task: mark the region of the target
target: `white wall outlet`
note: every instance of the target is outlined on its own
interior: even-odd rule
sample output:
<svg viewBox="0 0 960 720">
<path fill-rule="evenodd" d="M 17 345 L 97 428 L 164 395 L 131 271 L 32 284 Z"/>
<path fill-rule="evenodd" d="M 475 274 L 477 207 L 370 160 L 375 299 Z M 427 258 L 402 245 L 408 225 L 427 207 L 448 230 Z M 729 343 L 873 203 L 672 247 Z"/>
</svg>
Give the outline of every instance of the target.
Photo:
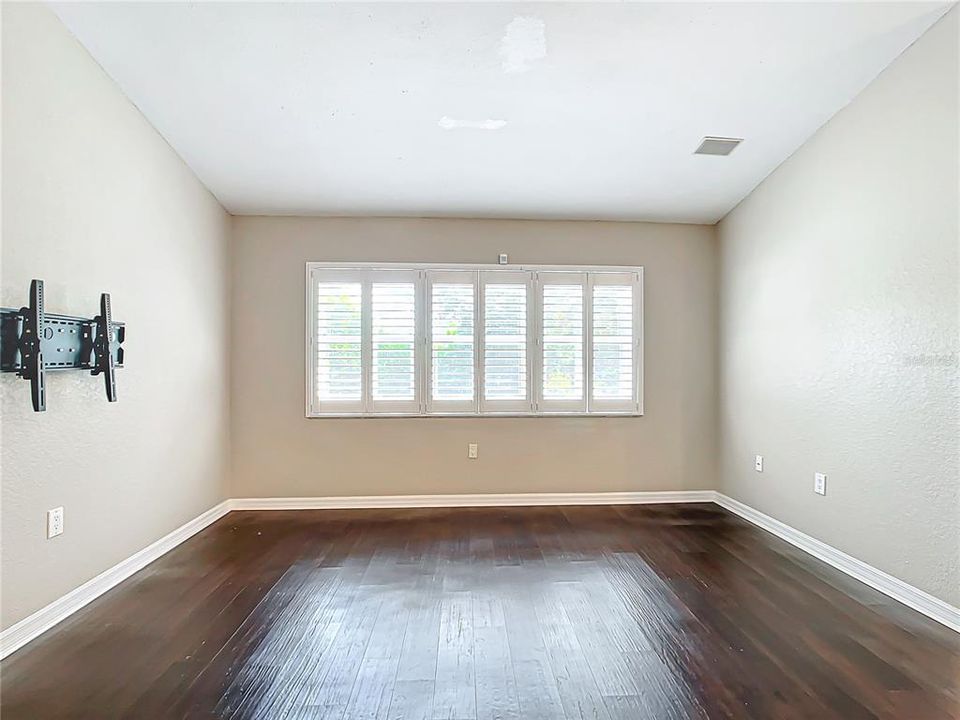
<svg viewBox="0 0 960 720">
<path fill-rule="evenodd" d="M 470 443 L 468 446 L 468 459 L 478 459 L 478 444 L 474 443 Z"/>
<path fill-rule="evenodd" d="M 826 495 L 826 482 L 827 478 L 826 474 L 820 473 L 815 473 L 814 486 L 814 492 L 820 495 Z"/>
<path fill-rule="evenodd" d="M 49 510 L 47 513 L 47 535 L 48 539 L 62 534 L 64 530 L 64 511 L 63 506 Z"/>
<path fill-rule="evenodd" d="M 763 472 L 763 455 L 755 455 L 755 468 L 756 472 Z"/>
<path fill-rule="evenodd" d="M 508 255 L 505 253 L 500 253 L 498 256 L 498 262 L 500 265 L 504 265 L 508 264 Z"/>
</svg>

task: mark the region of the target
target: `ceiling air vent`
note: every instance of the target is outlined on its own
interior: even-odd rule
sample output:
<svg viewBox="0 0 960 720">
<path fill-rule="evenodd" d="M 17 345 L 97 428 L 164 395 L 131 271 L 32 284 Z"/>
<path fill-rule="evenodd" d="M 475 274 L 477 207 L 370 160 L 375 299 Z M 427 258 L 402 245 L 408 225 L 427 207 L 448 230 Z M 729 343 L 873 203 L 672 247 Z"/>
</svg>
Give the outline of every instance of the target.
<svg viewBox="0 0 960 720">
<path fill-rule="evenodd" d="M 696 149 L 695 154 L 722 156 L 729 155 L 742 141 L 743 139 L 719 137 L 711 137 L 709 136 L 704 138 L 700 146 Z"/>
</svg>

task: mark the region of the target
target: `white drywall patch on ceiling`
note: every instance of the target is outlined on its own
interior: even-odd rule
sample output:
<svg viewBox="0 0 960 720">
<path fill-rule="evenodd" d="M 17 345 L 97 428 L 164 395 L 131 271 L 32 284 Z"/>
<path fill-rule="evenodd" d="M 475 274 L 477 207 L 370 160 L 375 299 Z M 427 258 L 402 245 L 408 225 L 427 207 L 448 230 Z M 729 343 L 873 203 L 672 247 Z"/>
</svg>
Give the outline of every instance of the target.
<svg viewBox="0 0 960 720">
<path fill-rule="evenodd" d="M 545 23 L 542 19 L 535 17 L 516 17 L 507 25 L 505 33 L 501 41 L 499 51 L 502 58 L 502 66 L 505 73 L 522 73 L 531 69 L 535 61 L 545 58 L 547 54 L 546 41 Z"/>
<path fill-rule="evenodd" d="M 951 7 L 947 3 L 893 2 L 743 3 L 421 3 L 65 2 L 51 7 L 229 211 L 239 214 L 304 214 L 603 219 L 708 222 L 717 221 Z M 728 158 L 709 158 L 691 152 L 707 134 L 745 139 Z"/>
</svg>

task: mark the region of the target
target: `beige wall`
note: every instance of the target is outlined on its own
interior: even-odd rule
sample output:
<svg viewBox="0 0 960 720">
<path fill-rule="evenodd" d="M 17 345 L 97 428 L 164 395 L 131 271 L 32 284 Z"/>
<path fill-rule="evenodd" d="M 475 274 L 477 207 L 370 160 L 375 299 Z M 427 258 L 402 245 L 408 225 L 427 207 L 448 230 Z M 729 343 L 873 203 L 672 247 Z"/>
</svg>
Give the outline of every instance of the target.
<svg viewBox="0 0 960 720">
<path fill-rule="evenodd" d="M 700 226 L 618 223 L 411 219 L 345 219 L 240 217 L 233 220 L 233 358 L 232 411 L 234 496 L 307 496 L 701 489 L 714 487 L 715 451 L 715 244 L 713 228 Z M 312 261 L 494 262 L 498 252 L 508 252 L 513 263 L 574 264 L 632 264 L 645 266 L 645 416 L 638 418 L 502 418 L 304 419 L 304 262 Z M 466 460 L 467 443 L 479 442 L 479 461 Z"/>
<path fill-rule="evenodd" d="M 101 291 L 111 291 L 115 318 L 128 324 L 127 367 L 117 371 L 119 402 L 107 404 L 101 379 L 76 371 L 49 375 L 46 413 L 31 411 L 28 383 L 6 373 L 2 377 L 2 619 L 5 628 L 145 546 L 224 499 L 228 428 L 227 375 L 228 215 L 46 7 L 39 4 L 3 3 L 2 305 L 16 308 L 26 303 L 30 278 L 45 279 L 48 312 L 95 315 Z M 62 505 L 65 509 L 65 534 L 50 541 L 45 538 L 45 510 Z"/>
<path fill-rule="evenodd" d="M 960 605 L 960 484 L 958 399 L 958 77 L 958 12 L 955 8 L 721 222 L 721 363 L 722 491 L 955 605 Z M 813 494 L 813 473 L 828 473 L 827 497 Z M 755 474 L 752 460 L 757 453 L 765 455 L 765 472 Z"/>
</svg>

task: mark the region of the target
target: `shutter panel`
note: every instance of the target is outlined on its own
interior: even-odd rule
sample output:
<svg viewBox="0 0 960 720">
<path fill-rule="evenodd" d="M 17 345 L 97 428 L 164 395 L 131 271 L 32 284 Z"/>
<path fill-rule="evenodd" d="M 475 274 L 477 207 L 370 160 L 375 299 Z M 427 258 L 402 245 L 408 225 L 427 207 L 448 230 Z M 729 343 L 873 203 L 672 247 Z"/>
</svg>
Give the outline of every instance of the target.
<svg viewBox="0 0 960 720">
<path fill-rule="evenodd" d="M 593 287 L 593 351 L 592 362 L 593 380 L 592 385 L 594 398 L 630 399 L 632 395 L 632 373 L 633 369 L 632 352 L 633 339 L 632 320 L 632 288 L 628 286 L 601 285 Z"/>
<path fill-rule="evenodd" d="M 591 273 L 591 381 L 590 412 L 637 412 L 637 355 L 638 349 L 636 319 L 638 280 L 634 273 Z"/>
<path fill-rule="evenodd" d="M 586 273 L 540 272 L 539 277 L 541 363 L 539 377 L 538 409 L 543 412 L 584 412 L 586 408 L 586 360 L 585 356 L 587 316 L 585 302 Z"/>
<path fill-rule="evenodd" d="M 532 408 L 530 397 L 531 336 L 530 323 L 533 314 L 529 312 L 531 272 L 494 271 L 482 273 L 483 341 L 482 345 L 483 389 L 481 412 L 530 412 Z"/>
<path fill-rule="evenodd" d="M 363 412 L 362 317 L 362 283 L 359 276 L 352 276 L 348 273 L 339 273 L 337 278 L 320 277 L 314 284 L 314 355 L 313 359 L 315 402 L 321 413 L 346 413 Z"/>
<path fill-rule="evenodd" d="M 430 310 L 428 335 L 430 348 L 430 385 L 429 408 L 431 412 L 477 412 L 476 372 L 477 358 L 477 273 L 472 271 L 439 271 L 428 273 Z"/>
<path fill-rule="evenodd" d="M 371 358 L 369 411 L 376 413 L 418 412 L 420 403 L 417 363 L 417 271 L 383 271 L 375 270 L 371 272 L 370 305 Z"/>
</svg>

